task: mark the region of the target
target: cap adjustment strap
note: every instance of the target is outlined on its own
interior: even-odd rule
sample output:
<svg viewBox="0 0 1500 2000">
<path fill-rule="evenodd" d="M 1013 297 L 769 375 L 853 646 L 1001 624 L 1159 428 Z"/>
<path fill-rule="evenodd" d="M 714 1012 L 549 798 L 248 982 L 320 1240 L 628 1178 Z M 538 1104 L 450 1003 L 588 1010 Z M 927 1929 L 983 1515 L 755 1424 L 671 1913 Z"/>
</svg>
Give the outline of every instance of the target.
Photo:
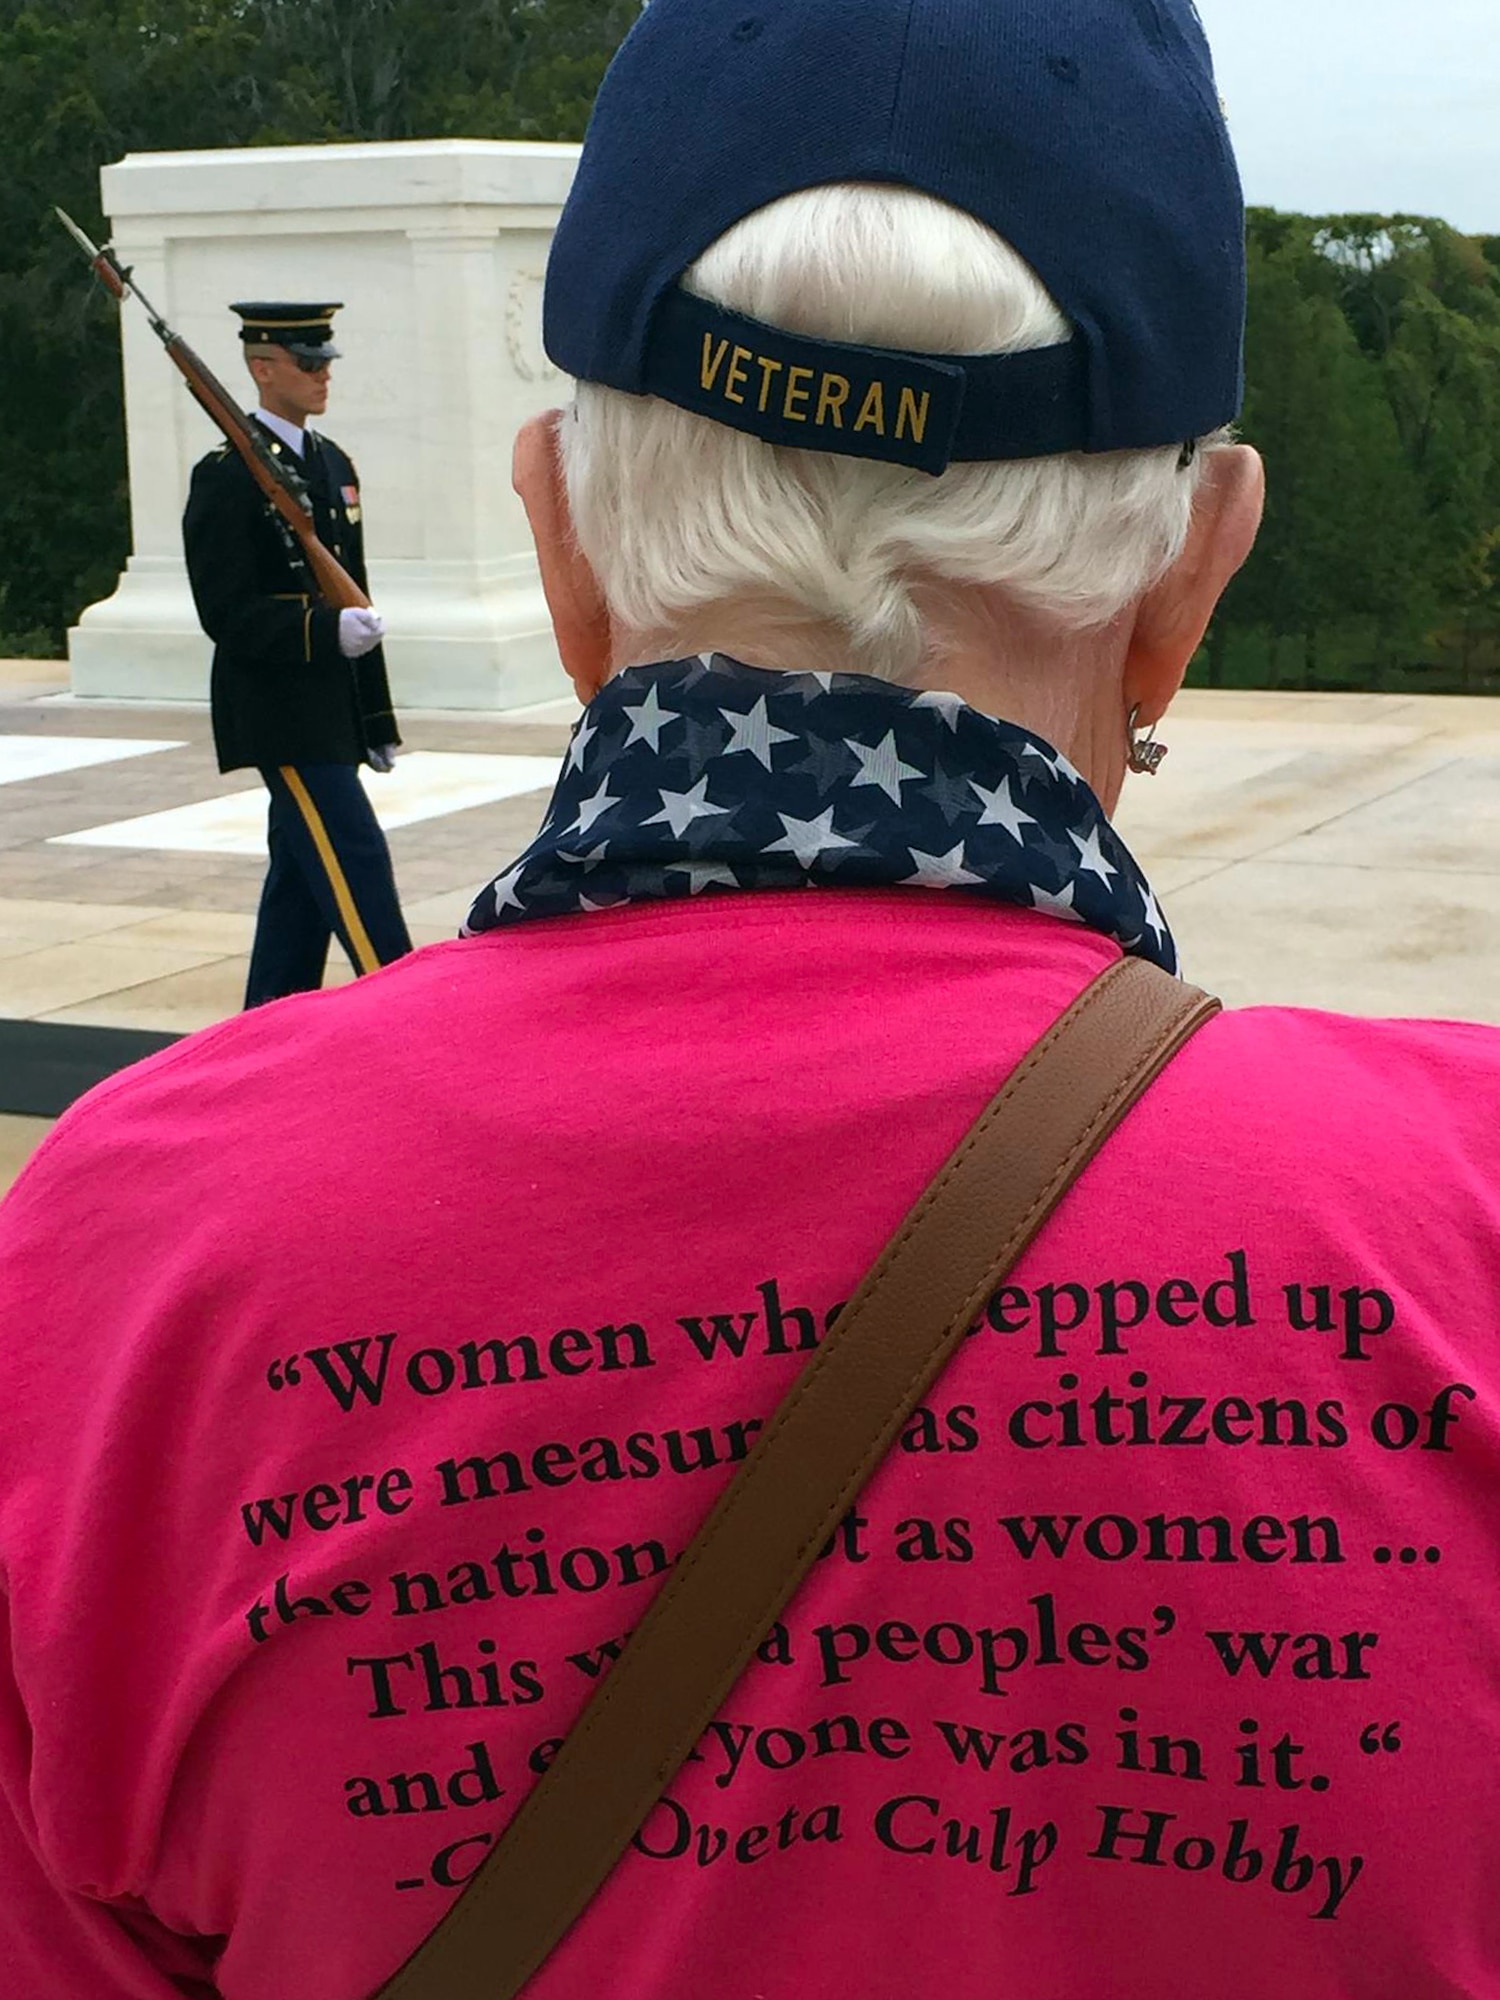
<svg viewBox="0 0 1500 2000">
<path fill-rule="evenodd" d="M 1078 341 L 1020 353 L 982 356 L 933 356 L 818 340 L 785 332 L 677 289 L 665 294 L 653 319 L 643 375 L 644 392 L 770 443 L 911 467 L 936 476 L 956 462 L 1016 460 L 1088 449 L 1091 429 L 1085 352 Z"/>
</svg>

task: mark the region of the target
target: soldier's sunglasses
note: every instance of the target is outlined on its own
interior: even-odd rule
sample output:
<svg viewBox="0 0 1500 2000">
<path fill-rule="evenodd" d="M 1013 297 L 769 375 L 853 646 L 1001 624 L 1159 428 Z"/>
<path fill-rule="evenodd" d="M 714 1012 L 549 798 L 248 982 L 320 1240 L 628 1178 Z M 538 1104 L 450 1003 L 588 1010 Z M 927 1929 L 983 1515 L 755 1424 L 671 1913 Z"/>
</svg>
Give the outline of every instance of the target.
<svg viewBox="0 0 1500 2000">
<path fill-rule="evenodd" d="M 300 371 L 307 374 L 312 375 L 320 373 L 330 369 L 332 364 L 330 359 L 319 359 L 297 355 L 293 357 Z"/>
</svg>

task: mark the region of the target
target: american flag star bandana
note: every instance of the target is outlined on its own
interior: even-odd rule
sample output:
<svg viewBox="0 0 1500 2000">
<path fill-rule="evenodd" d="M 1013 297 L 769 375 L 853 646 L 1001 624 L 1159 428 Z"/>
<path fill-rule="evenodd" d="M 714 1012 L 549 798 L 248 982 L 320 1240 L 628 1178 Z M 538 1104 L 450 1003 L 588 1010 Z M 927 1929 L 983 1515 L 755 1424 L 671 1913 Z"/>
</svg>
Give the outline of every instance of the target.
<svg viewBox="0 0 1500 2000">
<path fill-rule="evenodd" d="M 472 935 L 529 920 L 606 910 L 632 903 L 738 891 L 817 887 L 912 888 L 960 892 L 1035 910 L 1100 931 L 1173 975 L 1179 971 L 1178 953 L 1154 894 L 1084 779 L 1066 759 L 1028 731 L 981 714 L 953 694 L 912 690 L 862 675 L 765 671 L 716 654 L 627 669 L 607 684 L 578 723 L 542 830 L 528 848 L 477 898 L 463 931 Z"/>
</svg>

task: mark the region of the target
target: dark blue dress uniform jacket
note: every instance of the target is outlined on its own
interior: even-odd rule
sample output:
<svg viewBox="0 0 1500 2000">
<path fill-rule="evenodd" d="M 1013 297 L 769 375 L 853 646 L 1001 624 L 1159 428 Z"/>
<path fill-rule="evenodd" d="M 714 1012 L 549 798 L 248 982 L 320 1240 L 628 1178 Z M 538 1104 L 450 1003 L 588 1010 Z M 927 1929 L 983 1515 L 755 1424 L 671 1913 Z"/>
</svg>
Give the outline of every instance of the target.
<svg viewBox="0 0 1500 2000">
<path fill-rule="evenodd" d="M 220 770 L 313 764 L 358 765 L 367 749 L 400 742 L 381 649 L 351 663 L 338 648 L 338 611 L 322 601 L 292 533 L 273 512 L 237 451 L 226 444 L 195 466 L 184 521 L 187 567 L 200 622 L 215 644 L 211 689 L 213 727 Z M 324 436 L 302 462 L 266 432 L 271 450 L 292 460 L 309 484 L 318 536 L 360 586 L 366 586 L 358 476 L 346 453 Z"/>
</svg>

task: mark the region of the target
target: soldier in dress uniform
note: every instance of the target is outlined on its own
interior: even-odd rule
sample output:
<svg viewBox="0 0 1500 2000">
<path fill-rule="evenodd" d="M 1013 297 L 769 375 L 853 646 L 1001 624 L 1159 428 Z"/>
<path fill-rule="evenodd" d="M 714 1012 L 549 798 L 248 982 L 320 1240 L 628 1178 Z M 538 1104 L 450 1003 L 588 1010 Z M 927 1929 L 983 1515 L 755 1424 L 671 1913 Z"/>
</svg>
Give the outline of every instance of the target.
<svg viewBox="0 0 1500 2000">
<path fill-rule="evenodd" d="M 215 645 L 211 688 L 214 737 L 221 771 L 255 767 L 270 791 L 269 867 L 259 910 L 245 1006 L 321 987 L 330 939 L 336 935 L 358 973 L 370 972 L 411 950 L 387 845 L 358 776 L 360 765 L 390 772 L 400 742 L 381 647 L 385 624 L 374 609 L 338 609 L 322 602 L 295 538 L 261 494 L 238 451 L 225 443 L 195 466 L 184 521 L 187 566 L 200 621 Z M 366 583 L 358 474 L 347 455 L 308 421 L 322 415 L 328 400 L 335 304 L 256 302 L 235 305 L 249 369 L 260 393 L 253 415 L 272 453 L 289 458 L 308 489 L 318 537 L 364 590 Z"/>
</svg>

